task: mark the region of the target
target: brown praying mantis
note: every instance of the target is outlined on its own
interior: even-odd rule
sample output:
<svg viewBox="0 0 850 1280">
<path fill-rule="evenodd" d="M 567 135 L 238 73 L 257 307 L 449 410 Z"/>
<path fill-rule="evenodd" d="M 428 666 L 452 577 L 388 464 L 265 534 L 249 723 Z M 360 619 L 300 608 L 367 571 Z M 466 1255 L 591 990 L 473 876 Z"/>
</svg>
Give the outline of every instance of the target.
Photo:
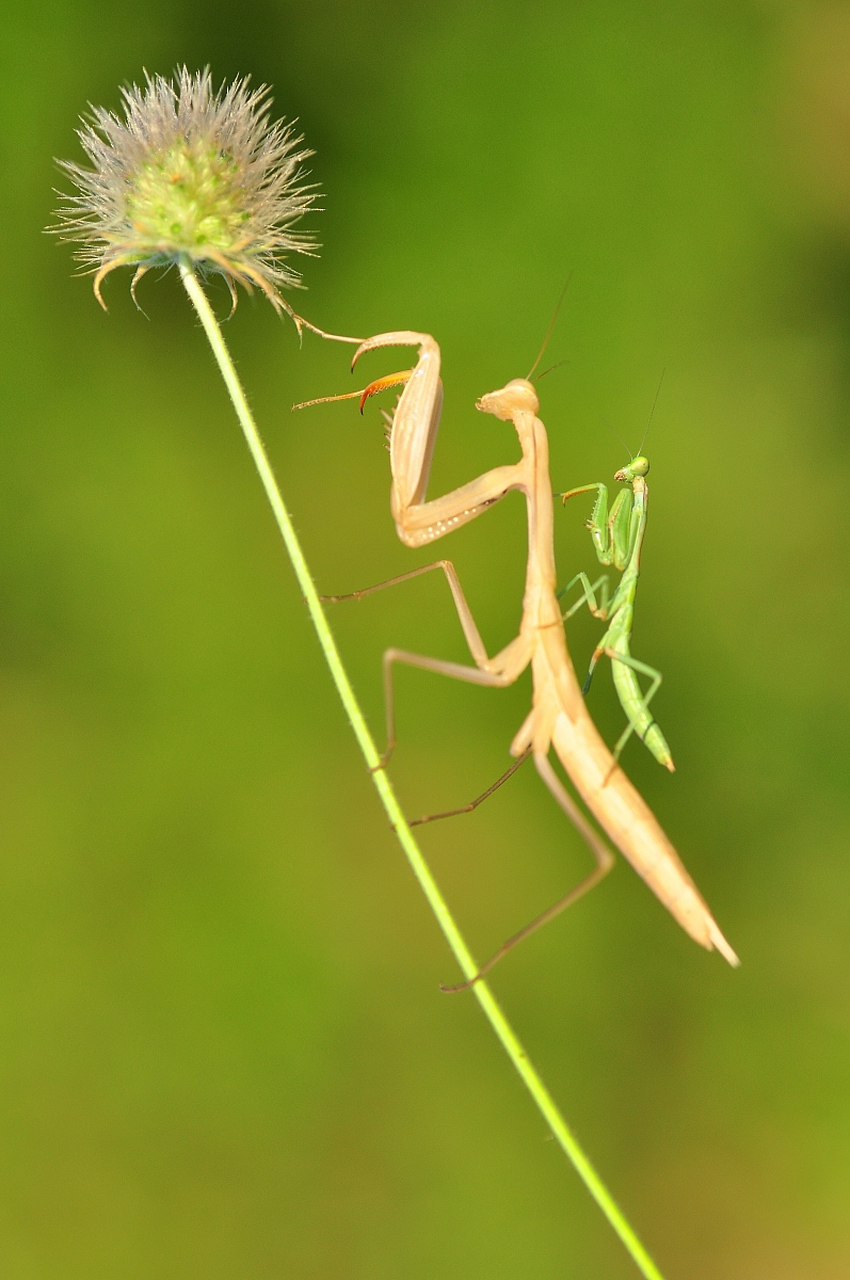
<svg viewBox="0 0 850 1280">
<path fill-rule="evenodd" d="M 614 862 L 613 853 L 565 788 L 549 759 L 552 748 L 582 801 L 597 823 L 690 936 L 708 950 L 716 948 L 733 966 L 739 963 L 667 836 L 604 742 L 588 712 L 567 647 L 557 585 L 553 535 L 553 499 L 546 428 L 538 416 L 539 400 L 532 382 L 521 377 L 479 399 L 477 408 L 515 426 L 522 454 L 518 462 L 493 469 L 439 498 L 425 500 L 427 482 L 443 404 L 439 346 L 429 334 L 397 330 L 366 339 L 356 350 L 351 367 L 366 353 L 388 346 L 417 346 L 418 358 L 415 368 L 377 380 L 360 393 L 362 407 L 368 397 L 389 386 L 405 384 L 390 420 L 391 509 L 399 538 L 412 549 L 428 544 L 471 521 L 514 489 L 525 495 L 528 523 L 528 559 L 519 634 L 495 656 L 489 657 L 451 561 L 442 559 L 346 597 L 324 597 L 329 600 L 356 598 L 437 569 L 445 572 L 474 667 L 390 647 L 384 654 L 387 730 L 386 764 L 395 744 L 393 666 L 402 663 L 479 685 L 501 688 L 513 683 L 530 663 L 533 681 L 533 707 L 511 743 L 510 752 L 518 761 L 530 753 L 546 787 L 587 843 L 596 862 L 594 870 L 559 901 L 504 944 L 471 981 L 476 981 L 515 945 L 573 903 L 603 878 Z"/>
</svg>

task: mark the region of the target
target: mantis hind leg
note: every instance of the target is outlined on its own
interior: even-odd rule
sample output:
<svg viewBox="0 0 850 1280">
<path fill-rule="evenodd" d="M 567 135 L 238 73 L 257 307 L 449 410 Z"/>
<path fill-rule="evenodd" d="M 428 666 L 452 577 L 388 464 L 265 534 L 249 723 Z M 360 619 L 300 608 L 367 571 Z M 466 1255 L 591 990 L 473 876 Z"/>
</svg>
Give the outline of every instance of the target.
<svg viewBox="0 0 850 1280">
<path fill-rule="evenodd" d="M 481 803 L 493 794 L 524 764 L 531 754 L 530 746 L 520 755 L 502 775 L 483 792 L 472 801 L 463 806 L 447 811 L 426 815 L 408 822 L 409 826 L 421 825 L 453 816 L 457 816 L 474 811 Z"/>
<path fill-rule="evenodd" d="M 636 733 L 658 761 L 671 771 L 675 770 L 670 749 L 660 728 L 649 712 L 649 705 L 662 683 L 662 673 L 629 655 L 610 648 L 603 648 L 603 652 L 611 659 L 618 693 L 629 723 L 615 745 L 613 752 L 614 762 L 618 761 L 624 747 L 632 733 Z M 620 664 L 630 672 L 635 672 L 648 676 L 652 683 L 645 695 L 641 690 L 634 675 L 624 680 L 625 672 L 618 677 L 616 664 Z"/>
<path fill-rule="evenodd" d="M 613 867 L 615 859 L 611 849 L 594 828 L 560 781 L 546 754 L 535 750 L 534 759 L 537 770 L 552 795 L 588 845 L 597 864 L 594 870 L 576 886 L 522 929 L 507 940 L 481 968 L 473 978 L 463 983 L 451 986 L 441 985 L 443 992 L 452 993 L 466 990 L 486 974 L 513 948 L 554 919 L 602 880 Z"/>
</svg>

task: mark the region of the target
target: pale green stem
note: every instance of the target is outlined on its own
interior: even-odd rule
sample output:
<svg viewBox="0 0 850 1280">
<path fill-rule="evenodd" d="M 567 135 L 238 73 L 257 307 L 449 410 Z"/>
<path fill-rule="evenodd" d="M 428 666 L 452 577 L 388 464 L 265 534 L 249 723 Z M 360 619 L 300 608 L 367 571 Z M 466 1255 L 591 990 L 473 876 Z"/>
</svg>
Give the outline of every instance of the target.
<svg viewBox="0 0 850 1280">
<path fill-rule="evenodd" d="M 380 767 L 380 756 L 350 683 L 252 415 L 217 322 L 205 294 L 189 264 L 179 264 L 182 280 L 209 340 L 280 531 L 334 681 L 388 817 L 420 885 L 466 979 L 473 979 L 479 968 L 469 950 L 407 824 L 385 770 Z M 486 983 L 480 979 L 471 989 L 552 1132 L 646 1280 L 664 1279 L 576 1140 Z"/>
</svg>

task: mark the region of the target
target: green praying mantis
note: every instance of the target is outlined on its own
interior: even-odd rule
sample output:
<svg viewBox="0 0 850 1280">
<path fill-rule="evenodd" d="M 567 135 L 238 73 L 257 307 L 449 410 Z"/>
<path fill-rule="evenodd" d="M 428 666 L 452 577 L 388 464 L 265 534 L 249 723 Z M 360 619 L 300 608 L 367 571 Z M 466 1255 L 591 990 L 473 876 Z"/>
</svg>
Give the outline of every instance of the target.
<svg viewBox="0 0 850 1280">
<path fill-rule="evenodd" d="M 593 584 L 583 572 L 578 573 L 557 596 L 562 597 L 579 581 L 583 587 L 583 594 L 563 616 L 566 621 L 586 602 L 594 616 L 609 624 L 593 653 L 582 693 L 587 694 L 599 658 L 604 655 L 611 659 L 614 685 L 629 724 L 612 751 L 615 762 L 631 734 L 636 733 L 660 763 L 670 770 L 674 770 L 671 752 L 663 733 L 649 711 L 649 704 L 660 686 L 661 673 L 630 655 L 630 643 L 641 553 L 647 522 L 648 487 L 646 481 L 649 465 L 647 458 L 638 453 L 628 465 L 615 473 L 615 481 L 632 486 L 619 492 L 608 512 L 608 489 L 602 482 L 586 485 L 555 495 L 564 501 L 583 493 L 597 490 L 597 498 L 587 523 L 599 561 L 604 566 L 612 566 L 623 574 L 614 594 L 609 599 L 608 578 L 605 574 Z M 647 693 L 643 694 L 636 679 L 638 673 L 648 676 L 652 682 Z"/>
<path fill-rule="evenodd" d="M 410 345 L 419 348 L 415 368 L 375 380 L 360 393 L 361 409 L 368 397 L 391 385 L 404 385 L 395 410 L 388 418 L 392 514 L 400 540 L 412 548 L 428 545 L 472 520 L 515 489 L 523 494 L 527 507 L 528 549 L 525 587 L 519 633 L 499 653 L 489 656 L 451 561 L 442 560 L 416 568 L 389 581 L 343 596 L 323 597 L 330 601 L 356 598 L 437 569 L 445 574 L 474 666 L 391 648 L 383 654 L 387 719 L 387 746 L 381 766 L 385 768 L 395 744 L 393 670 L 400 663 L 494 689 L 511 685 L 529 665 L 532 671 L 533 693 L 531 709 L 509 748 L 516 763 L 531 754 L 541 780 L 588 845 L 596 864 L 594 870 L 550 908 L 504 943 L 471 981 L 475 982 L 516 945 L 596 885 L 613 865 L 613 853 L 559 779 L 549 757 L 552 749 L 589 813 L 691 937 L 708 950 L 716 949 L 734 966 L 737 959 L 663 829 L 603 741 L 589 713 L 570 658 L 556 586 L 553 501 L 546 428 L 540 419 L 537 391 L 528 378 L 518 378 L 479 399 L 478 409 L 514 426 L 522 455 L 518 462 L 497 467 L 442 497 L 426 500 L 428 477 L 442 410 L 439 345 L 429 334 L 396 330 L 369 338 L 358 347 L 352 363 L 378 348 Z M 468 982 L 444 990 L 460 990 L 472 984 Z"/>
</svg>

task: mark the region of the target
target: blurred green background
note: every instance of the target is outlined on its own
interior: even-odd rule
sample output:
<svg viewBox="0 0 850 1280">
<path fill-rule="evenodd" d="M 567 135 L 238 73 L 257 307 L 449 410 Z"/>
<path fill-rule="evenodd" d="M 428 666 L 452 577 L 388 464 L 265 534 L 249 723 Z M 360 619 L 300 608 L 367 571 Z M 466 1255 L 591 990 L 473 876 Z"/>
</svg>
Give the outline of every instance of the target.
<svg viewBox="0 0 850 1280">
<path fill-rule="evenodd" d="M 540 385 L 556 488 L 609 478 L 638 444 L 662 367 L 668 370 L 648 441 L 653 499 L 633 649 L 666 676 L 655 707 L 678 762 L 671 778 L 633 741 L 623 761 L 670 833 L 744 965 L 735 973 L 686 938 L 627 866 L 494 973 L 494 987 L 565 1112 L 668 1278 L 830 1280 L 850 1274 L 850 1006 L 847 590 L 850 385 L 850 10 L 846 4 L 674 2 L 357 4 L 45 3 L 7 12 L 2 50 L 4 264 L 0 703 L 0 1274 L 12 1280 L 293 1277 L 299 1280 L 634 1276 L 635 1270 L 545 1130 L 471 999 L 440 995 L 456 969 L 391 835 L 340 708 L 210 355 L 174 277 L 144 280 L 136 313 L 122 273 L 106 281 L 107 316 L 43 227 L 53 219 L 54 156 L 82 159 L 72 129 L 88 101 L 117 107 L 119 85 L 182 63 L 273 85 L 276 113 L 301 117 L 326 212 L 311 218 L 325 247 L 293 302 L 319 325 L 360 335 L 403 326 L 434 332 L 443 347 L 446 402 L 432 494 L 517 456 L 513 429 L 474 412 L 475 397 L 529 370 L 566 274 L 574 274 L 548 359 L 569 361 Z M 296 336 L 257 298 L 242 301 L 227 331 L 321 590 L 349 591 L 429 560 L 395 540 L 380 412 L 343 403 L 291 417 L 291 402 L 351 386 L 345 349 Z M 587 855 L 530 768 L 472 817 L 425 829 L 422 842 L 479 956 L 554 899 L 588 867 Z M 497 776 L 529 701 L 529 680 L 498 694 L 407 671 L 399 679 L 401 743 L 391 770 L 411 815 L 464 802 Z M 434 576 L 334 612 L 333 624 L 376 731 L 381 732 L 380 653 L 390 643 L 462 660 L 465 649 L 445 585 Z M 438 548 L 454 558 L 491 651 L 516 633 L 524 571 L 524 509 L 516 496 Z M 577 503 L 557 518 L 562 578 L 596 563 Z M 606 670 L 592 688 L 591 709 L 611 742 L 623 723 Z M 578 618 L 569 639 L 582 669 L 597 630 Z"/>
</svg>

